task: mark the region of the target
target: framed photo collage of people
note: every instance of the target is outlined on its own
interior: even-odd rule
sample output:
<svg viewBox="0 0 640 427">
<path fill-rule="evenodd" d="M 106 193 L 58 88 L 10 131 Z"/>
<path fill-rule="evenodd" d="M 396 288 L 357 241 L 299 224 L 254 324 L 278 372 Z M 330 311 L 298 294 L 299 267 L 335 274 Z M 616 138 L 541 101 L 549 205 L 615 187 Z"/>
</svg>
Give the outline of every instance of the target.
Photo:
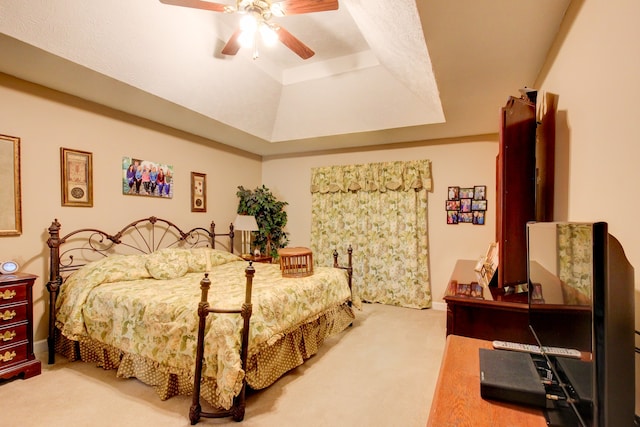
<svg viewBox="0 0 640 427">
<path fill-rule="evenodd" d="M 447 224 L 451 224 L 468 223 L 478 225 L 485 225 L 485 215 L 487 210 L 486 189 L 486 185 L 479 185 L 471 187 L 448 186 L 448 197 L 446 201 L 446 218 Z"/>
</svg>

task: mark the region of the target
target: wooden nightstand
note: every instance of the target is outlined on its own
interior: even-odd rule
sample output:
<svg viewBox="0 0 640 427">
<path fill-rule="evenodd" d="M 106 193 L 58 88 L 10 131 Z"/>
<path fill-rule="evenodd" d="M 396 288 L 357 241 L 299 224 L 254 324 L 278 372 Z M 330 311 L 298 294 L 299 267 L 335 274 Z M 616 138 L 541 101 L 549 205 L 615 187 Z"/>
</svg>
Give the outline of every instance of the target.
<svg viewBox="0 0 640 427">
<path fill-rule="evenodd" d="M 32 292 L 33 284 L 37 276 L 28 274 L 18 273 L 10 275 L 0 275 L 0 379 L 8 379 L 18 375 L 25 379 L 41 374 L 41 362 L 35 358 L 33 351 L 33 321 Z"/>
<path fill-rule="evenodd" d="M 264 256 L 262 255 L 258 256 L 250 255 L 246 255 L 241 257 L 245 260 L 261 263 L 272 263 L 272 257 L 270 256 Z"/>
</svg>

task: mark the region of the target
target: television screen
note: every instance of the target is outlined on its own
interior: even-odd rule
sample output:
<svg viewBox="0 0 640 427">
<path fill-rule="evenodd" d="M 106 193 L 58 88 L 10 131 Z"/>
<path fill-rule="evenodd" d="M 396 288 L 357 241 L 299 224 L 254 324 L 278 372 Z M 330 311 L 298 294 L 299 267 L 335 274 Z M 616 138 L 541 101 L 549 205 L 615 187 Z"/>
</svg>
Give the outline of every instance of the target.
<svg viewBox="0 0 640 427">
<path fill-rule="evenodd" d="M 527 261 L 529 296 L 529 325 L 540 346 L 574 348 L 584 353 L 580 360 L 549 357 L 548 362 L 562 391 L 562 403 L 555 406 L 573 414 L 569 425 L 599 426 L 632 425 L 635 401 L 634 380 L 634 310 L 633 305 L 634 273 L 618 241 L 609 234 L 606 223 L 537 222 L 527 224 Z"/>
</svg>

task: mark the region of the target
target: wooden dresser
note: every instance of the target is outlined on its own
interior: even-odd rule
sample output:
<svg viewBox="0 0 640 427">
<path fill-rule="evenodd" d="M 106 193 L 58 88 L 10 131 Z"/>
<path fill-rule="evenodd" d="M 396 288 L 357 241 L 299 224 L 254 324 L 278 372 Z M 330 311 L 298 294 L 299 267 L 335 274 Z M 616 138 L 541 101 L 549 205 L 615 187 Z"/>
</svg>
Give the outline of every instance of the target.
<svg viewBox="0 0 640 427">
<path fill-rule="evenodd" d="M 487 340 L 500 340 L 535 344 L 535 340 L 528 327 L 529 317 L 528 294 L 516 295 L 504 295 L 503 289 L 493 287 L 481 288 L 481 294 L 477 297 L 459 295 L 456 291 L 457 284 L 468 284 L 478 280 L 474 270 L 476 261 L 470 260 L 458 260 L 452 274 L 443 299 L 447 305 L 447 336 L 452 334 Z"/>
<path fill-rule="evenodd" d="M 0 275 L 0 379 L 8 379 L 18 375 L 25 379 L 41 374 L 41 362 L 35 358 L 33 350 L 33 329 L 32 290 L 34 282 L 37 276 L 28 274 L 17 273 L 12 275 Z"/>
<path fill-rule="evenodd" d="M 480 394 L 479 348 L 492 348 L 492 342 L 453 335 L 448 335 L 447 341 L 435 390 L 427 426 L 432 427 L 452 426 L 505 427 L 546 427 L 547 425 L 543 411 L 537 408 L 483 399 Z"/>
</svg>

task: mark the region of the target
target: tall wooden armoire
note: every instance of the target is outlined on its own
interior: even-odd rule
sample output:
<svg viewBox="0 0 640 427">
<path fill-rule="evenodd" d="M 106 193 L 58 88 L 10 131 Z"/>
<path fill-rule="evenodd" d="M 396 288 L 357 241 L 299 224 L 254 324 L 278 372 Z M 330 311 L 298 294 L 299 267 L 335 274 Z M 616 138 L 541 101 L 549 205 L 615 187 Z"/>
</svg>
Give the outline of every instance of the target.
<svg viewBox="0 0 640 427">
<path fill-rule="evenodd" d="M 536 218 L 536 90 L 523 89 L 521 98 L 510 97 L 505 107 L 501 108 L 499 151 L 497 161 L 497 186 L 496 190 L 497 204 L 497 223 L 496 228 L 499 262 L 497 278 L 499 288 L 527 283 L 527 257 L 526 224 Z"/>
</svg>

